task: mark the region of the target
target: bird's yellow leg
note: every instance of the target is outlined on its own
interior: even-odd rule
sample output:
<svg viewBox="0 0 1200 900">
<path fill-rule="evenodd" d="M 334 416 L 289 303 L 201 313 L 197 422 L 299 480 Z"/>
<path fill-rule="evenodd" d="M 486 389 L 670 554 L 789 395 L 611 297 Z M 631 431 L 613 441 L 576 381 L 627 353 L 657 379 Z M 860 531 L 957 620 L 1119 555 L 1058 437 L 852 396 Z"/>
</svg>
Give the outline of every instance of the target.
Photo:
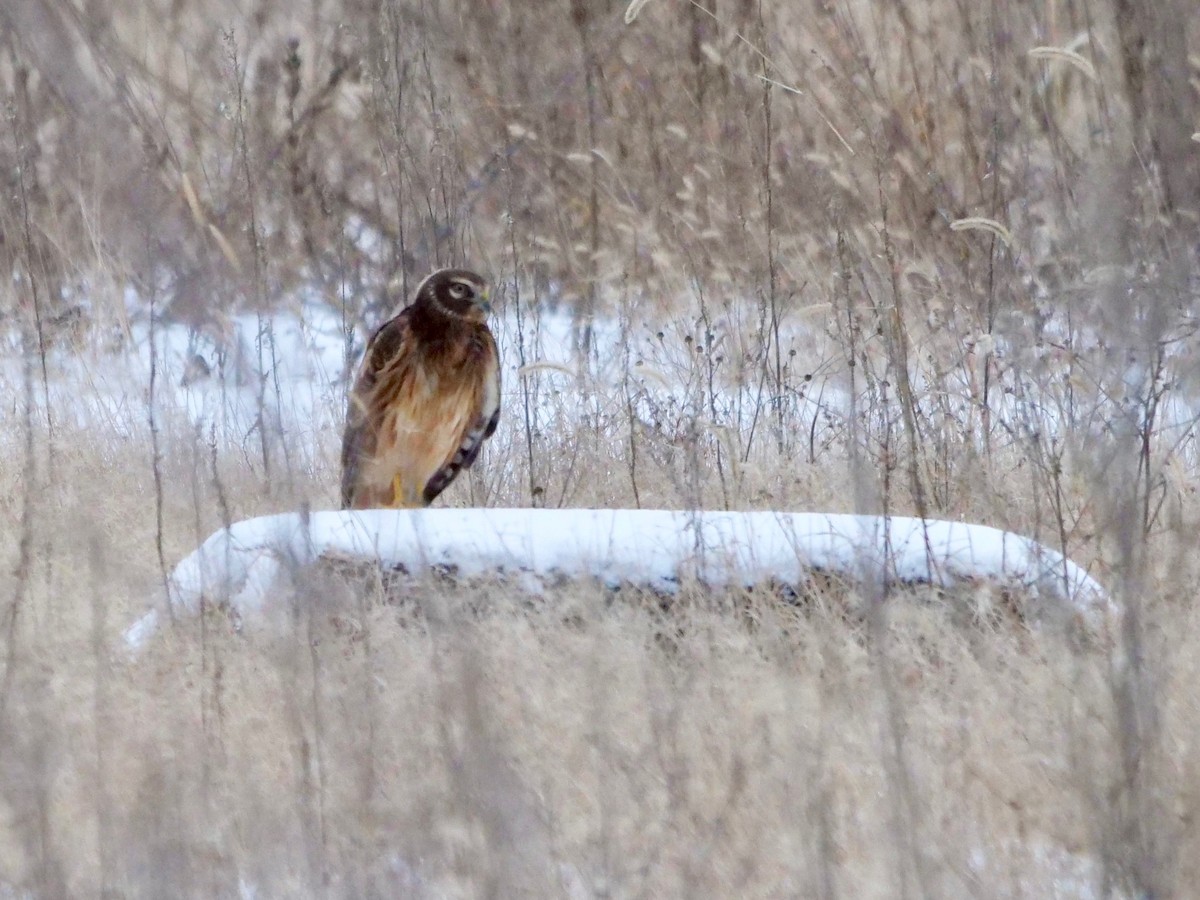
<svg viewBox="0 0 1200 900">
<path fill-rule="evenodd" d="M 393 500 L 392 507 L 398 509 L 404 508 L 408 505 L 405 502 L 405 497 L 401 475 L 395 474 L 392 482 L 393 494 Z"/>
</svg>

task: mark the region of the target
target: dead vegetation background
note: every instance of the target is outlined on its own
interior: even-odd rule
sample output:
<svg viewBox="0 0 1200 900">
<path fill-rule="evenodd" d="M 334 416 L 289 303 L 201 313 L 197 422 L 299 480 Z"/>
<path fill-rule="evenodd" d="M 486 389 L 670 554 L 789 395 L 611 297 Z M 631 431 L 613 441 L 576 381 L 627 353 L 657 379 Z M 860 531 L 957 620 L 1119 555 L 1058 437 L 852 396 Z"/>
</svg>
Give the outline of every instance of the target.
<svg viewBox="0 0 1200 900">
<path fill-rule="evenodd" d="M 146 3 L 21 0 L 0 5 L 0 304 L 9 359 L 0 422 L 4 602 L 0 628 L 0 890 L 11 896 L 1174 896 L 1197 882 L 1196 537 L 1197 223 L 1200 208 L 1199 19 L 1183 0 L 1019 3 L 701 0 L 506 2 L 491 0 Z M 399 606 L 370 581 L 319 578 L 293 596 L 279 633 L 236 636 L 216 613 L 172 632 L 134 665 L 114 656 L 114 640 L 170 566 L 224 520 L 334 501 L 339 395 L 325 420 L 297 430 L 281 414 L 275 322 L 323 308 L 341 317 L 351 360 L 366 333 L 429 268 L 462 261 L 494 275 L 502 291 L 504 339 L 526 369 L 506 372 L 505 426 L 451 503 L 821 509 L 963 517 L 1036 536 L 1088 566 L 1129 610 L 1117 641 L 1126 666 L 1059 633 L 960 621 L 964 598 L 864 598 L 872 615 L 848 619 L 820 592 L 800 611 L 764 598 L 693 597 L 672 615 L 578 587 L 542 607 L 507 589 L 424 587 Z M 164 362 L 115 407 L 88 403 L 94 378 L 168 327 L 187 327 L 214 377 L 257 390 L 259 417 L 251 432 L 197 431 L 172 397 L 182 373 Z M 575 351 L 566 369 L 544 366 L 543 323 L 568 314 Z M 258 323 L 252 347 L 233 341 L 236 318 Z"/>
</svg>

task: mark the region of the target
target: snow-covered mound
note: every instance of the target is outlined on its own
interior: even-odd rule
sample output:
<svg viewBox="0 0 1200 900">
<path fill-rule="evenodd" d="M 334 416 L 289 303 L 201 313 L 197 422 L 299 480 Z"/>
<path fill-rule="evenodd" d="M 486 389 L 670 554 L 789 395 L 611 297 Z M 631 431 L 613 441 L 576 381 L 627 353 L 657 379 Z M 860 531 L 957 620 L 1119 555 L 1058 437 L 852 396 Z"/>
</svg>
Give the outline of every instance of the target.
<svg viewBox="0 0 1200 900">
<path fill-rule="evenodd" d="M 816 570 L 867 582 L 883 578 L 947 586 L 968 579 L 989 581 L 1060 602 L 1090 619 L 1113 612 L 1105 591 L 1079 567 L 1056 552 L 1022 536 L 979 525 L 911 518 L 802 513 L 642 510 L 424 509 L 406 510 L 333 511 L 273 515 L 239 522 L 210 536 L 201 547 L 179 563 L 169 578 L 168 593 L 174 616 L 194 615 L 204 598 L 228 605 L 242 618 L 261 610 L 278 578 L 324 558 L 368 562 L 417 574 L 435 567 L 464 576 L 491 574 L 514 577 L 532 592 L 566 578 L 595 578 L 608 585 L 634 584 L 672 593 L 685 578 L 712 585 L 799 584 Z M 156 631 L 165 610 L 155 607 L 124 633 L 127 646 L 136 650 Z"/>
</svg>

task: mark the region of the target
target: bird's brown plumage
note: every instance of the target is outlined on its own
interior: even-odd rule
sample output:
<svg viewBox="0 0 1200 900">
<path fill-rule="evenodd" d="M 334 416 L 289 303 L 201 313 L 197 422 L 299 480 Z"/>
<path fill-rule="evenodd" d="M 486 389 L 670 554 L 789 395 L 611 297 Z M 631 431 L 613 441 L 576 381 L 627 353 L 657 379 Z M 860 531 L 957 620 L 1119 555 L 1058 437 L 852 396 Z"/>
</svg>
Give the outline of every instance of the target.
<svg viewBox="0 0 1200 900">
<path fill-rule="evenodd" d="M 342 508 L 411 507 L 430 504 L 477 456 L 482 443 L 495 431 L 499 416 L 499 361 L 495 341 L 484 321 L 488 308 L 486 283 L 480 276 L 463 269 L 443 269 L 432 274 L 418 287 L 413 303 L 379 328 L 369 340 L 362 366 L 349 398 L 342 453 Z"/>
</svg>

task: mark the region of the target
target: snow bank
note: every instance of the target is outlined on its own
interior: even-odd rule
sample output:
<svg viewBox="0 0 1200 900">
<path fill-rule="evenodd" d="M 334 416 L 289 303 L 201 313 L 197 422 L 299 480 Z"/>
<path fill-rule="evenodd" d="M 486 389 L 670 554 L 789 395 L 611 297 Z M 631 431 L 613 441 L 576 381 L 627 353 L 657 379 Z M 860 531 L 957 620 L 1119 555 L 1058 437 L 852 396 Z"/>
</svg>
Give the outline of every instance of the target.
<svg viewBox="0 0 1200 900">
<path fill-rule="evenodd" d="M 750 585 L 767 581 L 796 585 L 816 570 L 867 582 L 887 575 L 899 581 L 949 585 L 967 579 L 985 580 L 1060 601 L 1090 619 L 1114 612 L 1105 591 L 1079 567 L 1056 552 L 1025 537 L 979 525 L 909 518 L 802 513 L 638 510 L 426 509 L 410 510 L 331 511 L 274 515 L 239 522 L 210 536 L 200 548 L 180 562 L 168 580 L 169 601 L 176 616 L 195 614 L 203 598 L 228 604 L 243 619 L 261 610 L 279 577 L 325 558 L 368 562 L 417 574 L 435 567 L 465 576 L 488 574 L 515 576 L 533 592 L 566 578 L 594 578 L 612 587 L 628 583 L 672 593 L 685 578 L 713 585 Z M 165 609 L 154 608 L 127 630 L 124 637 L 129 648 L 138 649 L 157 629 Z"/>
</svg>

